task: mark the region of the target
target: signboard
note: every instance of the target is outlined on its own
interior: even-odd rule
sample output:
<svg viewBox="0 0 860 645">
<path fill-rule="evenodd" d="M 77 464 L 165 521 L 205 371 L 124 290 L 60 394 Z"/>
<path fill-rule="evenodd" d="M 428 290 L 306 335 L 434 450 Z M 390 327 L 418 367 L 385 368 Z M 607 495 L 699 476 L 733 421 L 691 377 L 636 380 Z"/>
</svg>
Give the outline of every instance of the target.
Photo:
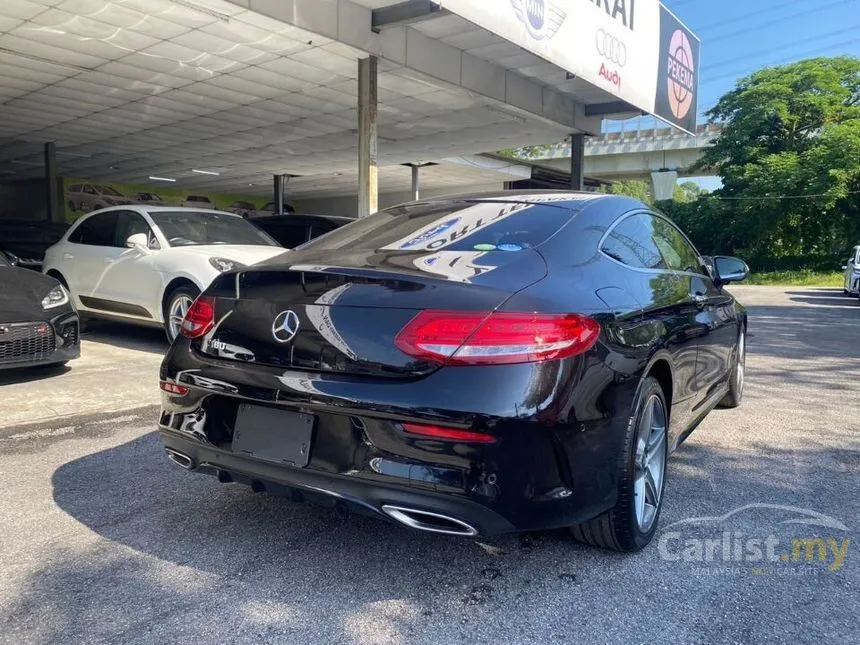
<svg viewBox="0 0 860 645">
<path fill-rule="evenodd" d="M 691 133 L 695 132 L 700 41 L 658 0 L 435 0 L 440 6 L 501 37 L 506 39 L 636 107 Z"/>
</svg>

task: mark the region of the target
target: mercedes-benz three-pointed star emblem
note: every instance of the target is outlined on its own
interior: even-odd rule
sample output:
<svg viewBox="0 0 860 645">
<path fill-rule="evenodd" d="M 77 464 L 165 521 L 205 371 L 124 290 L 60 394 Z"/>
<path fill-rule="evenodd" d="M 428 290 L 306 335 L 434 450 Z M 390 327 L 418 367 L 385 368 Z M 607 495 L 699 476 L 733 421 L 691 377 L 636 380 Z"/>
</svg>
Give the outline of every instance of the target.
<svg viewBox="0 0 860 645">
<path fill-rule="evenodd" d="M 298 316 L 293 310 L 287 310 L 280 313 L 275 317 L 272 328 L 272 333 L 275 340 L 281 343 L 286 343 L 292 340 L 296 335 L 299 329 L 300 321 Z"/>
</svg>

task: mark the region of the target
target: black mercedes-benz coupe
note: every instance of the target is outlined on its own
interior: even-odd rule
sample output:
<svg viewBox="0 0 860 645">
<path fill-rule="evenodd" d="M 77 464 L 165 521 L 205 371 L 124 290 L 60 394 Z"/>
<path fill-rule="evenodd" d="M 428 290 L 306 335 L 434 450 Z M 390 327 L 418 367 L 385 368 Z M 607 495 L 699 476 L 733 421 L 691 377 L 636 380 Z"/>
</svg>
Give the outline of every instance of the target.
<svg viewBox="0 0 860 645">
<path fill-rule="evenodd" d="M 34 271 L 14 266 L 9 255 L 0 252 L 0 369 L 41 365 L 63 364 L 80 356 L 78 315 L 68 293 L 57 280 Z"/>
<path fill-rule="evenodd" d="M 433 199 L 394 207 L 338 229 L 300 248 L 249 268 L 221 275 L 194 303 L 161 368 L 162 409 L 159 429 L 169 457 L 180 466 L 276 493 L 328 502 L 340 510 L 354 509 L 425 531 L 467 536 L 566 527 L 581 541 L 621 551 L 641 549 L 654 536 L 662 502 L 667 457 L 716 405 L 738 406 L 744 386 L 746 312 L 723 287 L 748 275 L 743 261 L 729 257 L 702 258 L 682 232 L 661 214 L 632 199 L 598 194 L 506 192 Z"/>
</svg>

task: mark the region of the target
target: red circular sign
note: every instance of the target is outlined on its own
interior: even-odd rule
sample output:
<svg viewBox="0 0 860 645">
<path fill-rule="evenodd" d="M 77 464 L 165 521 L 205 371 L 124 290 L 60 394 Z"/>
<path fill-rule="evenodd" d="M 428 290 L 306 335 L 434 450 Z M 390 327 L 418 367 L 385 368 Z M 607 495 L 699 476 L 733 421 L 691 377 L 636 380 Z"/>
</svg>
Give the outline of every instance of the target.
<svg viewBox="0 0 860 645">
<path fill-rule="evenodd" d="M 693 91 L 695 68 L 692 49 L 689 38 L 683 30 L 678 29 L 673 34 L 670 42 L 668 64 L 668 91 L 670 108 L 676 119 L 684 119 L 692 107 L 694 95 Z"/>
</svg>

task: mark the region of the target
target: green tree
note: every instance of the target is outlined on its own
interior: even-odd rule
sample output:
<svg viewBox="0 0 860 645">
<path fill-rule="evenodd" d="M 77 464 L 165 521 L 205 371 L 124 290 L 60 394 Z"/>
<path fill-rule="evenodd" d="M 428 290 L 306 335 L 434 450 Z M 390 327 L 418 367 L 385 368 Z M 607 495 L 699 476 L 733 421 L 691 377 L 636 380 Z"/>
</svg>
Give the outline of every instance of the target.
<svg viewBox="0 0 860 645">
<path fill-rule="evenodd" d="M 608 194 L 629 196 L 639 200 L 647 204 L 651 204 L 654 202 L 650 182 L 643 180 L 619 180 L 607 186 L 600 187 L 599 191 Z"/>
<path fill-rule="evenodd" d="M 718 195 L 727 202 L 719 222 L 714 222 L 714 233 L 735 247 L 721 251 L 741 251 L 756 263 L 777 262 L 781 259 L 833 257 L 834 263 L 860 236 L 860 201 L 855 191 L 860 190 L 860 58 L 848 57 L 817 58 L 760 70 L 740 80 L 709 113 L 710 119 L 723 125 L 721 134 L 703 156 L 703 166 L 717 167 L 724 184 Z"/>
<path fill-rule="evenodd" d="M 696 201 L 697 200 L 708 193 L 708 191 L 702 188 L 697 184 L 691 181 L 687 181 L 676 185 L 674 191 L 673 199 L 677 202 L 687 203 Z"/>
</svg>

